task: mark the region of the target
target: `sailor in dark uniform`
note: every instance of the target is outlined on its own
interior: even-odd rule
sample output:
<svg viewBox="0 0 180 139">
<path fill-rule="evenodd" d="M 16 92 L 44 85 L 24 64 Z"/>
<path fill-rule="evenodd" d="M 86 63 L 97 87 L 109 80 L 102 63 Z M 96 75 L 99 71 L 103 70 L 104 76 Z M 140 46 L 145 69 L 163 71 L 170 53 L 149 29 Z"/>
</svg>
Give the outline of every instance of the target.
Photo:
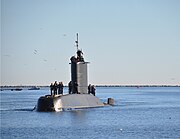
<svg viewBox="0 0 180 139">
<path fill-rule="evenodd" d="M 91 88 L 91 92 L 95 97 L 95 90 L 96 90 L 94 85 L 92 85 Z"/>
<path fill-rule="evenodd" d="M 50 86 L 51 96 L 53 95 L 54 86 L 52 82 Z"/>
<path fill-rule="evenodd" d="M 91 84 L 89 84 L 88 89 L 88 94 L 92 93 L 91 92 Z"/>
<path fill-rule="evenodd" d="M 63 87 L 64 87 L 62 82 L 59 82 L 58 87 L 58 94 L 63 94 Z"/>
<path fill-rule="evenodd" d="M 84 59 L 82 55 L 83 55 L 83 52 L 80 50 L 78 50 L 77 53 L 77 61 L 80 62 L 84 62 Z"/>
<path fill-rule="evenodd" d="M 69 92 L 70 95 L 72 92 L 73 85 L 71 80 L 68 84 Z"/>
<path fill-rule="evenodd" d="M 73 87 L 73 93 L 78 94 L 78 86 L 77 82 L 74 82 Z"/>
<path fill-rule="evenodd" d="M 57 95 L 57 91 L 58 87 L 57 81 L 55 81 L 54 86 L 54 95 Z"/>
</svg>

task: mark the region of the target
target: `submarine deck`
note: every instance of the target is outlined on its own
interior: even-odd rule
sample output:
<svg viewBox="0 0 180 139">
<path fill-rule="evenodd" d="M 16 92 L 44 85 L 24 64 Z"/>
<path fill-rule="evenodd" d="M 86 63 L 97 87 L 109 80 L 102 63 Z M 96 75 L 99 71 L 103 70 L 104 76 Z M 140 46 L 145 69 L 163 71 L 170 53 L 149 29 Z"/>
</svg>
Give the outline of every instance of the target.
<svg viewBox="0 0 180 139">
<path fill-rule="evenodd" d="M 103 102 L 100 101 L 100 99 L 93 95 L 89 94 L 67 94 L 63 95 L 56 95 L 54 96 L 48 95 L 40 97 L 37 104 L 37 111 L 60 111 L 64 109 L 68 109 L 85 108 L 101 107 L 105 106 Z"/>
</svg>

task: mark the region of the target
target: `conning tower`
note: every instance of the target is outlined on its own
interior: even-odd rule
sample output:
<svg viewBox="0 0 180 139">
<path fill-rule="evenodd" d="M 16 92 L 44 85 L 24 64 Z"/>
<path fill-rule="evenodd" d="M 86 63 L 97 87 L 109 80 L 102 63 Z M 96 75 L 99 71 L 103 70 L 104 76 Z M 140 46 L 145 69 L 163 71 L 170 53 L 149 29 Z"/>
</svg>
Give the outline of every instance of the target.
<svg viewBox="0 0 180 139">
<path fill-rule="evenodd" d="M 77 32 L 77 36 L 76 45 L 77 49 L 76 56 L 72 56 L 70 59 L 71 61 L 70 65 L 71 63 L 71 79 L 72 89 L 72 93 L 78 93 L 82 94 L 84 93 L 88 93 L 88 77 L 87 66 L 89 62 L 85 62 L 83 55 L 82 49 L 81 51 L 78 47 L 79 44 L 78 39 L 78 34 Z"/>
</svg>

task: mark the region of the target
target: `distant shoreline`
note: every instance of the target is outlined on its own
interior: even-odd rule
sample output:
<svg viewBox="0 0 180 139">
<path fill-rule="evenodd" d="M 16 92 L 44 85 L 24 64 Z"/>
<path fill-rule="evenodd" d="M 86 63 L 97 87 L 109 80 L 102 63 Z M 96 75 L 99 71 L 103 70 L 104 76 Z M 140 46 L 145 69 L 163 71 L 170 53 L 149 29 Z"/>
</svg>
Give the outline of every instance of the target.
<svg viewBox="0 0 180 139">
<path fill-rule="evenodd" d="M 180 85 L 94 85 L 97 87 L 180 87 Z M 14 85 L 10 86 L 6 85 L 7 86 L 0 86 L 0 88 L 30 88 L 35 86 L 32 85 L 21 85 L 15 86 L 17 85 L 12 86 Z M 45 85 L 44 86 L 40 86 L 42 85 L 38 86 L 35 87 L 38 87 L 50 87 Z M 68 86 L 63 86 L 66 87 Z"/>
</svg>

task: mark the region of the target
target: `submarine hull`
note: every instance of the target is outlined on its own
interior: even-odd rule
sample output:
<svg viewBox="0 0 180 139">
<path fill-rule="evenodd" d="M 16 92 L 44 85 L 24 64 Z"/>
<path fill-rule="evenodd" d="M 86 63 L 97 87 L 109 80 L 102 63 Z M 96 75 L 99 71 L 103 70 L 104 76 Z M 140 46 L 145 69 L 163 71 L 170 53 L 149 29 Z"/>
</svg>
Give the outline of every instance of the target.
<svg viewBox="0 0 180 139">
<path fill-rule="evenodd" d="M 88 108 L 103 107 L 104 105 L 105 104 L 101 102 L 99 98 L 90 94 L 69 94 L 65 95 L 61 95 L 51 96 L 49 95 L 40 97 L 38 100 L 38 101 L 36 109 L 38 111 L 63 111 L 65 109 L 73 109 L 84 108 Z"/>
</svg>

